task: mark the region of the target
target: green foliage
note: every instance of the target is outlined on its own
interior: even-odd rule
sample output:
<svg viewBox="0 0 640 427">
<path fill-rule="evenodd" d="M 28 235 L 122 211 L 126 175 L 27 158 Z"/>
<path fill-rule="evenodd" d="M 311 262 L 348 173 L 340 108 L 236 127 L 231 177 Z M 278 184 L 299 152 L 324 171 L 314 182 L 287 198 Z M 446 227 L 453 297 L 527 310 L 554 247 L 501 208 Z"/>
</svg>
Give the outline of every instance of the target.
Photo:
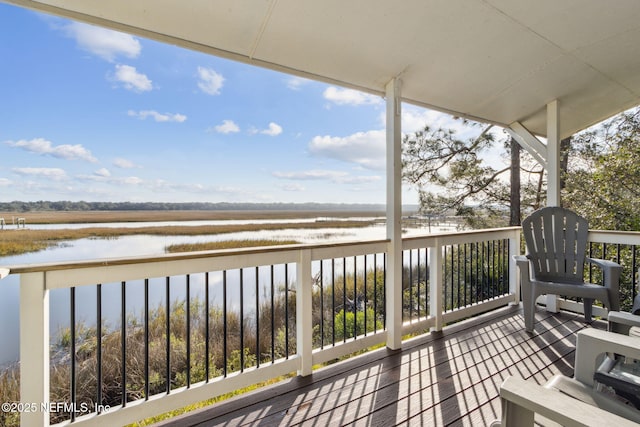
<svg viewBox="0 0 640 427">
<path fill-rule="evenodd" d="M 590 228 L 626 231 L 640 231 L 640 109 L 633 109 L 617 116 L 588 131 L 576 135 L 572 140 L 569 162 L 569 170 L 565 178 L 566 186 L 562 195 L 564 205 L 578 212 L 589 220 Z"/>
<path fill-rule="evenodd" d="M 375 319 L 375 324 L 380 326 L 376 328 L 381 330 L 385 312 L 384 277 L 384 271 L 379 267 L 375 269 L 369 267 L 367 272 L 360 271 L 354 275 L 353 271 L 347 271 L 346 276 L 339 274 L 332 280 L 327 276 L 323 280 L 318 276 L 314 277 L 315 283 L 313 295 L 313 324 L 314 329 L 313 344 L 315 348 L 332 343 L 334 338 L 336 342 L 344 339 L 344 320 L 345 306 L 347 314 L 354 311 L 353 306 L 357 307 L 356 311 L 362 313 L 363 308 L 367 306 L 367 325 Z M 339 324 L 335 322 L 338 315 L 342 316 Z M 347 337 L 353 337 L 353 328 L 350 336 L 347 327 Z M 321 294 L 320 289 L 321 283 L 323 287 Z M 319 310 L 322 305 L 323 311 Z"/>
<path fill-rule="evenodd" d="M 367 307 L 366 312 L 366 316 L 364 311 L 357 311 L 355 314 L 350 311 L 345 313 L 344 310 L 340 310 L 334 317 L 335 326 L 336 340 L 338 341 L 362 335 L 366 332 L 369 333 L 382 328 L 382 322 L 375 319 L 375 315 L 373 309 Z M 365 323 L 365 316 L 366 318 L 366 326 Z M 355 336 L 354 333 L 354 327 L 355 329 Z"/>
</svg>

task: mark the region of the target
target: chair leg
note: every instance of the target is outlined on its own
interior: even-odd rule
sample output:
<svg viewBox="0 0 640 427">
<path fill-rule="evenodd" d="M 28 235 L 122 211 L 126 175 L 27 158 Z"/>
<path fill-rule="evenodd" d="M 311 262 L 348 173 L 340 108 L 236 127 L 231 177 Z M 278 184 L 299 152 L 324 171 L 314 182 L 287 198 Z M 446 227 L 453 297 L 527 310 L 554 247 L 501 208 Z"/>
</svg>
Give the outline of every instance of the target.
<svg viewBox="0 0 640 427">
<path fill-rule="evenodd" d="M 592 320 L 592 311 L 593 299 L 583 298 L 584 314 L 584 316 L 585 322 L 590 323 Z"/>
<path fill-rule="evenodd" d="M 608 297 L 608 301 L 605 302 L 605 307 L 606 307 L 611 311 L 620 311 L 619 295 L 617 291 L 611 291 L 610 289 Z"/>
<path fill-rule="evenodd" d="M 533 328 L 535 315 L 535 300 L 534 296 L 533 287 L 530 283 L 522 283 L 521 287 L 522 293 L 523 308 L 524 314 L 525 330 L 528 332 L 533 332 Z"/>
</svg>

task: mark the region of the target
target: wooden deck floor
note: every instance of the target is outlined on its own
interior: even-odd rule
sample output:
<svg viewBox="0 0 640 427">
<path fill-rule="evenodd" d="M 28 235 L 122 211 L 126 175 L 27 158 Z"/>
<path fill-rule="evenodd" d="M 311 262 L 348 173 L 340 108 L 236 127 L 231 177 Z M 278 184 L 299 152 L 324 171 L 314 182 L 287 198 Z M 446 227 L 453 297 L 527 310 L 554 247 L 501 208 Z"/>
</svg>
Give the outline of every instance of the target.
<svg viewBox="0 0 640 427">
<path fill-rule="evenodd" d="M 226 425 L 292 426 L 296 425 L 323 426 L 353 425 L 380 426 L 407 425 L 440 426 L 486 426 L 500 416 L 499 386 L 508 375 L 516 375 L 542 383 L 555 374 L 572 375 L 577 330 L 587 327 L 606 328 L 606 323 L 599 320 L 587 326 L 581 316 L 567 313 L 550 314 L 538 309 L 534 335 L 524 333 L 522 310 L 516 307 L 510 307 L 446 328 L 442 333 L 434 333 L 405 342 L 402 350 L 392 351 L 385 348 L 319 370 L 309 377 L 299 377 L 163 422 L 162 426 L 203 426 Z"/>
</svg>

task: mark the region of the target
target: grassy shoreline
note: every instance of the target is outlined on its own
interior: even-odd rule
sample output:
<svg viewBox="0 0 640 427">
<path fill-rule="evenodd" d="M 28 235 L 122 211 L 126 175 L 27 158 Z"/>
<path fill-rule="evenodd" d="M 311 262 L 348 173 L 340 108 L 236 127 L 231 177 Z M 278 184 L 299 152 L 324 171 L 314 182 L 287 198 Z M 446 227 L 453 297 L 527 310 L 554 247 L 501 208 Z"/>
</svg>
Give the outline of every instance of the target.
<svg viewBox="0 0 640 427">
<path fill-rule="evenodd" d="M 273 211 L 269 210 L 221 211 L 201 211 L 195 210 L 173 211 L 49 211 L 25 212 L 0 212 L 0 218 L 4 218 L 6 223 L 11 224 L 11 218 L 25 218 L 27 226 L 31 224 L 56 224 L 123 222 L 189 221 L 208 220 L 248 220 L 317 218 L 321 217 L 344 218 L 354 217 L 373 218 L 384 216 L 385 212 L 361 211 L 343 211 L 303 210 L 297 211 L 291 210 Z"/>
<path fill-rule="evenodd" d="M 28 229 L 29 218 L 25 229 L 6 228 L 0 231 L 0 256 L 16 255 L 43 250 L 55 246 L 64 241 L 75 240 L 86 238 L 114 238 L 122 236 L 141 235 L 187 236 L 216 235 L 230 233 L 269 230 L 367 227 L 377 223 L 373 215 L 369 213 L 370 220 L 327 220 L 311 222 L 288 222 L 278 223 L 207 225 L 191 226 L 187 225 L 127 227 L 120 228 L 106 227 L 91 227 L 76 229 Z M 152 221 L 186 221 L 205 218 L 197 216 L 201 214 L 209 215 L 206 219 L 284 219 L 305 218 L 297 212 L 242 212 L 240 217 L 231 217 L 229 212 L 160 211 L 154 213 Z M 147 212 L 126 212 L 121 217 L 120 212 L 46 212 L 37 218 L 42 221 L 49 215 L 53 215 L 48 223 L 81 223 L 91 217 L 91 222 L 131 222 L 138 218 L 139 222 Z M 256 246 L 267 244 L 284 244 L 276 240 L 266 242 L 250 240 L 253 244 L 239 242 L 235 247 L 233 241 L 228 241 L 223 244 L 204 246 L 185 245 L 180 248 L 173 248 L 172 251 L 204 250 L 205 249 Z M 342 213 L 343 218 L 359 216 L 359 212 Z M 314 212 L 315 216 L 323 215 L 323 212 Z M 210 214 L 220 214 L 217 218 L 213 218 Z M 327 216 L 336 217 L 333 213 Z M 289 240 L 285 243 L 296 243 Z"/>
</svg>

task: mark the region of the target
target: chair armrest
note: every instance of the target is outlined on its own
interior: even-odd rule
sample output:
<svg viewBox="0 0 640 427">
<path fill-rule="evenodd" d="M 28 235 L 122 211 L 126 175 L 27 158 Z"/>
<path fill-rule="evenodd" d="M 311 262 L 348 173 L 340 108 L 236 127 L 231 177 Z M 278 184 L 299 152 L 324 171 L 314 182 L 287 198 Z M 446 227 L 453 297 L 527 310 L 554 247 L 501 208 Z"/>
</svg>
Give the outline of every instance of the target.
<svg viewBox="0 0 640 427">
<path fill-rule="evenodd" d="M 589 328 L 578 332 L 577 337 L 574 378 L 584 384 L 591 386 L 594 384 L 594 373 L 601 362 L 605 353 L 613 353 L 627 357 L 640 360 L 640 337 L 629 336 L 616 333 Z"/>
<path fill-rule="evenodd" d="M 528 281 L 530 280 L 530 268 L 529 264 L 530 262 L 527 256 L 525 255 L 514 255 L 513 258 L 515 261 L 517 266 L 520 270 L 521 275 L 521 279 L 524 279 Z"/>
<path fill-rule="evenodd" d="M 587 256 L 586 261 L 599 267 L 600 267 L 603 273 L 603 285 L 608 289 L 610 304 L 607 308 L 611 311 L 618 311 L 620 307 L 619 296 L 619 287 L 620 277 L 622 269 L 621 265 L 615 262 L 607 260 L 588 258 Z"/>
<path fill-rule="evenodd" d="M 608 313 L 608 321 L 614 323 L 631 326 L 640 326 L 640 316 L 628 312 L 612 311 Z"/>
<path fill-rule="evenodd" d="M 508 377 L 500 387 L 500 393 L 502 405 L 502 420 L 501 427 L 520 426 L 534 426 L 534 414 L 538 414 L 546 418 L 566 426 L 600 426 L 613 425 L 617 427 L 630 426 L 638 426 L 635 422 L 576 399 L 552 389 L 548 389 L 533 382 L 516 377 Z"/>
<path fill-rule="evenodd" d="M 620 264 L 616 262 L 608 260 L 593 258 L 587 257 L 586 256 L 585 261 L 593 264 L 603 269 L 618 268 L 622 268 Z"/>
<path fill-rule="evenodd" d="M 619 284 L 619 279 L 622 268 L 621 265 L 613 261 L 601 259 L 597 259 L 586 257 L 585 260 L 587 262 L 597 266 L 603 271 L 604 279 L 604 283 L 606 287 L 610 287 L 614 284 L 617 290 Z"/>
<path fill-rule="evenodd" d="M 531 285 L 531 281 L 530 262 L 529 258 L 525 255 L 514 255 L 513 258 L 515 260 L 517 269 L 519 271 L 520 281 L 520 286 L 523 292 L 529 292 Z M 523 299 L 527 297 L 523 295 Z M 532 324 L 529 326 L 532 328 Z"/>
<path fill-rule="evenodd" d="M 513 259 L 518 263 L 529 262 L 529 260 L 527 256 L 525 255 L 513 255 Z"/>
</svg>

